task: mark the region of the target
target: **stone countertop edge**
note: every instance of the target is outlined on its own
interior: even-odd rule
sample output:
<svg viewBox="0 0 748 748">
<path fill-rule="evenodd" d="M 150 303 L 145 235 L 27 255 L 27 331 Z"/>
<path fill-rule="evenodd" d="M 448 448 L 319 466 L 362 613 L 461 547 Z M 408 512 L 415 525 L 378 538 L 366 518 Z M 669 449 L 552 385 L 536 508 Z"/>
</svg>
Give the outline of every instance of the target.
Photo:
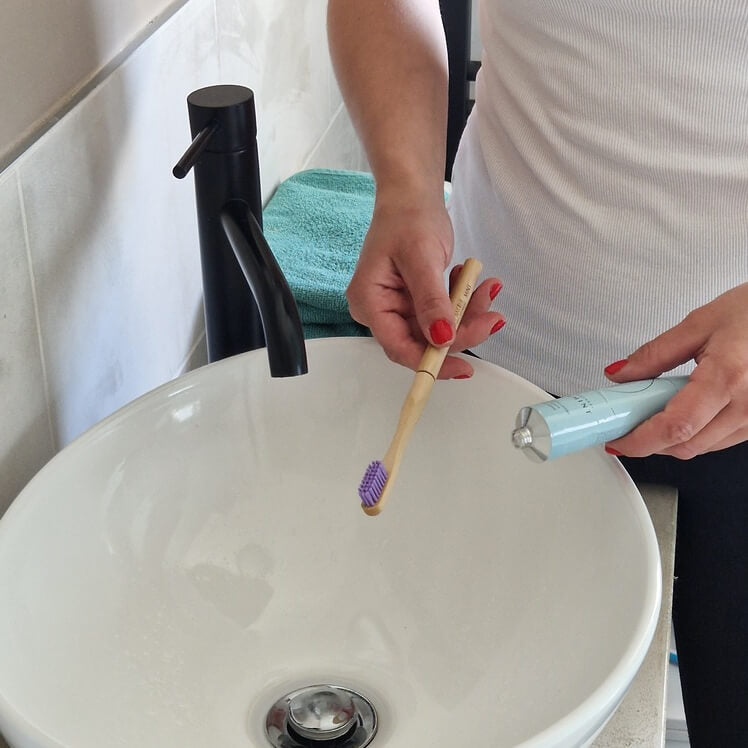
<svg viewBox="0 0 748 748">
<path fill-rule="evenodd" d="M 677 490 L 668 486 L 641 485 L 638 486 L 650 515 L 659 545 L 662 571 L 662 597 L 660 614 L 652 643 L 640 669 L 621 704 L 602 731 L 591 743 L 591 748 L 662 748 L 665 743 L 665 719 L 666 691 L 670 641 L 677 507 Z"/>
</svg>

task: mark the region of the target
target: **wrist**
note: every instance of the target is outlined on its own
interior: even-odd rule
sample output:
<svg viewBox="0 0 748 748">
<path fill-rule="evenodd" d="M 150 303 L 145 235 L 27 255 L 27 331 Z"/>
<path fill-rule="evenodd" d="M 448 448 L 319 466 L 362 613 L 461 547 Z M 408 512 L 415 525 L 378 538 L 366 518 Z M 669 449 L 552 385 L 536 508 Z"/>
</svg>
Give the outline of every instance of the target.
<svg viewBox="0 0 748 748">
<path fill-rule="evenodd" d="M 426 208 L 443 209 L 445 204 L 443 176 L 437 177 L 433 175 L 417 174 L 390 174 L 386 176 L 375 175 L 376 186 L 375 209 L 386 210 L 391 208 L 404 209 L 421 209 Z"/>
</svg>

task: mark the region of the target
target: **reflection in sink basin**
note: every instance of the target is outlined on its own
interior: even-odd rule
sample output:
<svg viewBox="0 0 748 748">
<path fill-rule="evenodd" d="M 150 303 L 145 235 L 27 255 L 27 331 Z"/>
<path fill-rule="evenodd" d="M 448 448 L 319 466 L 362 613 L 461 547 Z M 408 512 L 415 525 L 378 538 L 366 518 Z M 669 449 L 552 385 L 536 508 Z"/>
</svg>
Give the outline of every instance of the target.
<svg viewBox="0 0 748 748">
<path fill-rule="evenodd" d="M 411 374 L 388 361 L 371 339 L 334 339 L 309 342 L 310 374 L 292 379 L 270 379 L 264 351 L 252 352 L 205 367 L 144 396 L 89 431 L 55 457 L 25 489 L 0 523 L 0 727 L 15 748 L 191 747 L 265 748 L 265 713 L 281 695 L 310 684 L 337 683 L 366 695 L 379 714 L 375 748 L 482 746 L 571 746 L 586 743 L 609 717 L 636 672 L 652 637 L 659 605 L 659 559 L 654 533 L 640 496 L 618 462 L 597 450 L 535 466 L 511 447 L 509 436 L 518 407 L 545 398 L 545 393 L 499 368 L 477 360 L 471 381 L 438 383 L 409 446 L 391 502 L 379 518 L 366 517 L 357 504 L 356 489 L 367 462 L 381 457 L 389 442 Z"/>
</svg>

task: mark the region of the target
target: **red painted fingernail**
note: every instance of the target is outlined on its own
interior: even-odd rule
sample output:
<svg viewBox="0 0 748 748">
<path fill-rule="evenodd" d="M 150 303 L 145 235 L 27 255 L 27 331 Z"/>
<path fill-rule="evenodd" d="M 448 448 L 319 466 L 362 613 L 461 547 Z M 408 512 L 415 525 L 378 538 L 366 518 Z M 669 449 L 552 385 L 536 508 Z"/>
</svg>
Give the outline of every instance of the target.
<svg viewBox="0 0 748 748">
<path fill-rule="evenodd" d="M 605 373 L 609 375 L 613 375 L 622 369 L 628 363 L 628 359 L 623 359 L 613 363 L 604 368 Z"/>
<path fill-rule="evenodd" d="M 622 453 L 615 449 L 611 447 L 606 445 L 604 448 L 607 453 L 612 455 L 615 456 L 620 456 L 623 454 Z"/>
<path fill-rule="evenodd" d="M 505 325 L 506 321 L 507 320 L 501 319 L 500 320 L 496 322 L 494 326 L 491 329 L 490 334 L 493 334 L 497 332 Z"/>
<path fill-rule="evenodd" d="M 498 282 L 491 287 L 490 292 L 490 300 L 494 300 L 500 291 L 502 287 L 502 283 Z"/>
<path fill-rule="evenodd" d="M 453 377 L 453 379 L 458 379 L 462 380 L 463 379 L 467 379 L 471 378 L 472 374 L 461 374 Z"/>
<path fill-rule="evenodd" d="M 440 345 L 449 341 L 453 336 L 452 327 L 447 320 L 442 319 L 432 323 L 429 329 L 430 335 L 435 344 Z"/>
</svg>

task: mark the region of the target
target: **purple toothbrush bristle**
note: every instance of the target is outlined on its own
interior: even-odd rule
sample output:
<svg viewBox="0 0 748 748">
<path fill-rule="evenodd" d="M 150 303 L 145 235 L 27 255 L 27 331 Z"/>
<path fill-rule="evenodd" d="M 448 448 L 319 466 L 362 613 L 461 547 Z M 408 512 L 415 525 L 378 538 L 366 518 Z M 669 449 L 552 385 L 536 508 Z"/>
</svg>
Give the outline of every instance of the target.
<svg viewBox="0 0 748 748">
<path fill-rule="evenodd" d="M 387 472 L 381 461 L 373 461 L 368 466 L 362 479 L 358 489 L 358 494 L 363 505 L 370 507 L 374 506 L 378 501 L 387 479 Z"/>
</svg>

